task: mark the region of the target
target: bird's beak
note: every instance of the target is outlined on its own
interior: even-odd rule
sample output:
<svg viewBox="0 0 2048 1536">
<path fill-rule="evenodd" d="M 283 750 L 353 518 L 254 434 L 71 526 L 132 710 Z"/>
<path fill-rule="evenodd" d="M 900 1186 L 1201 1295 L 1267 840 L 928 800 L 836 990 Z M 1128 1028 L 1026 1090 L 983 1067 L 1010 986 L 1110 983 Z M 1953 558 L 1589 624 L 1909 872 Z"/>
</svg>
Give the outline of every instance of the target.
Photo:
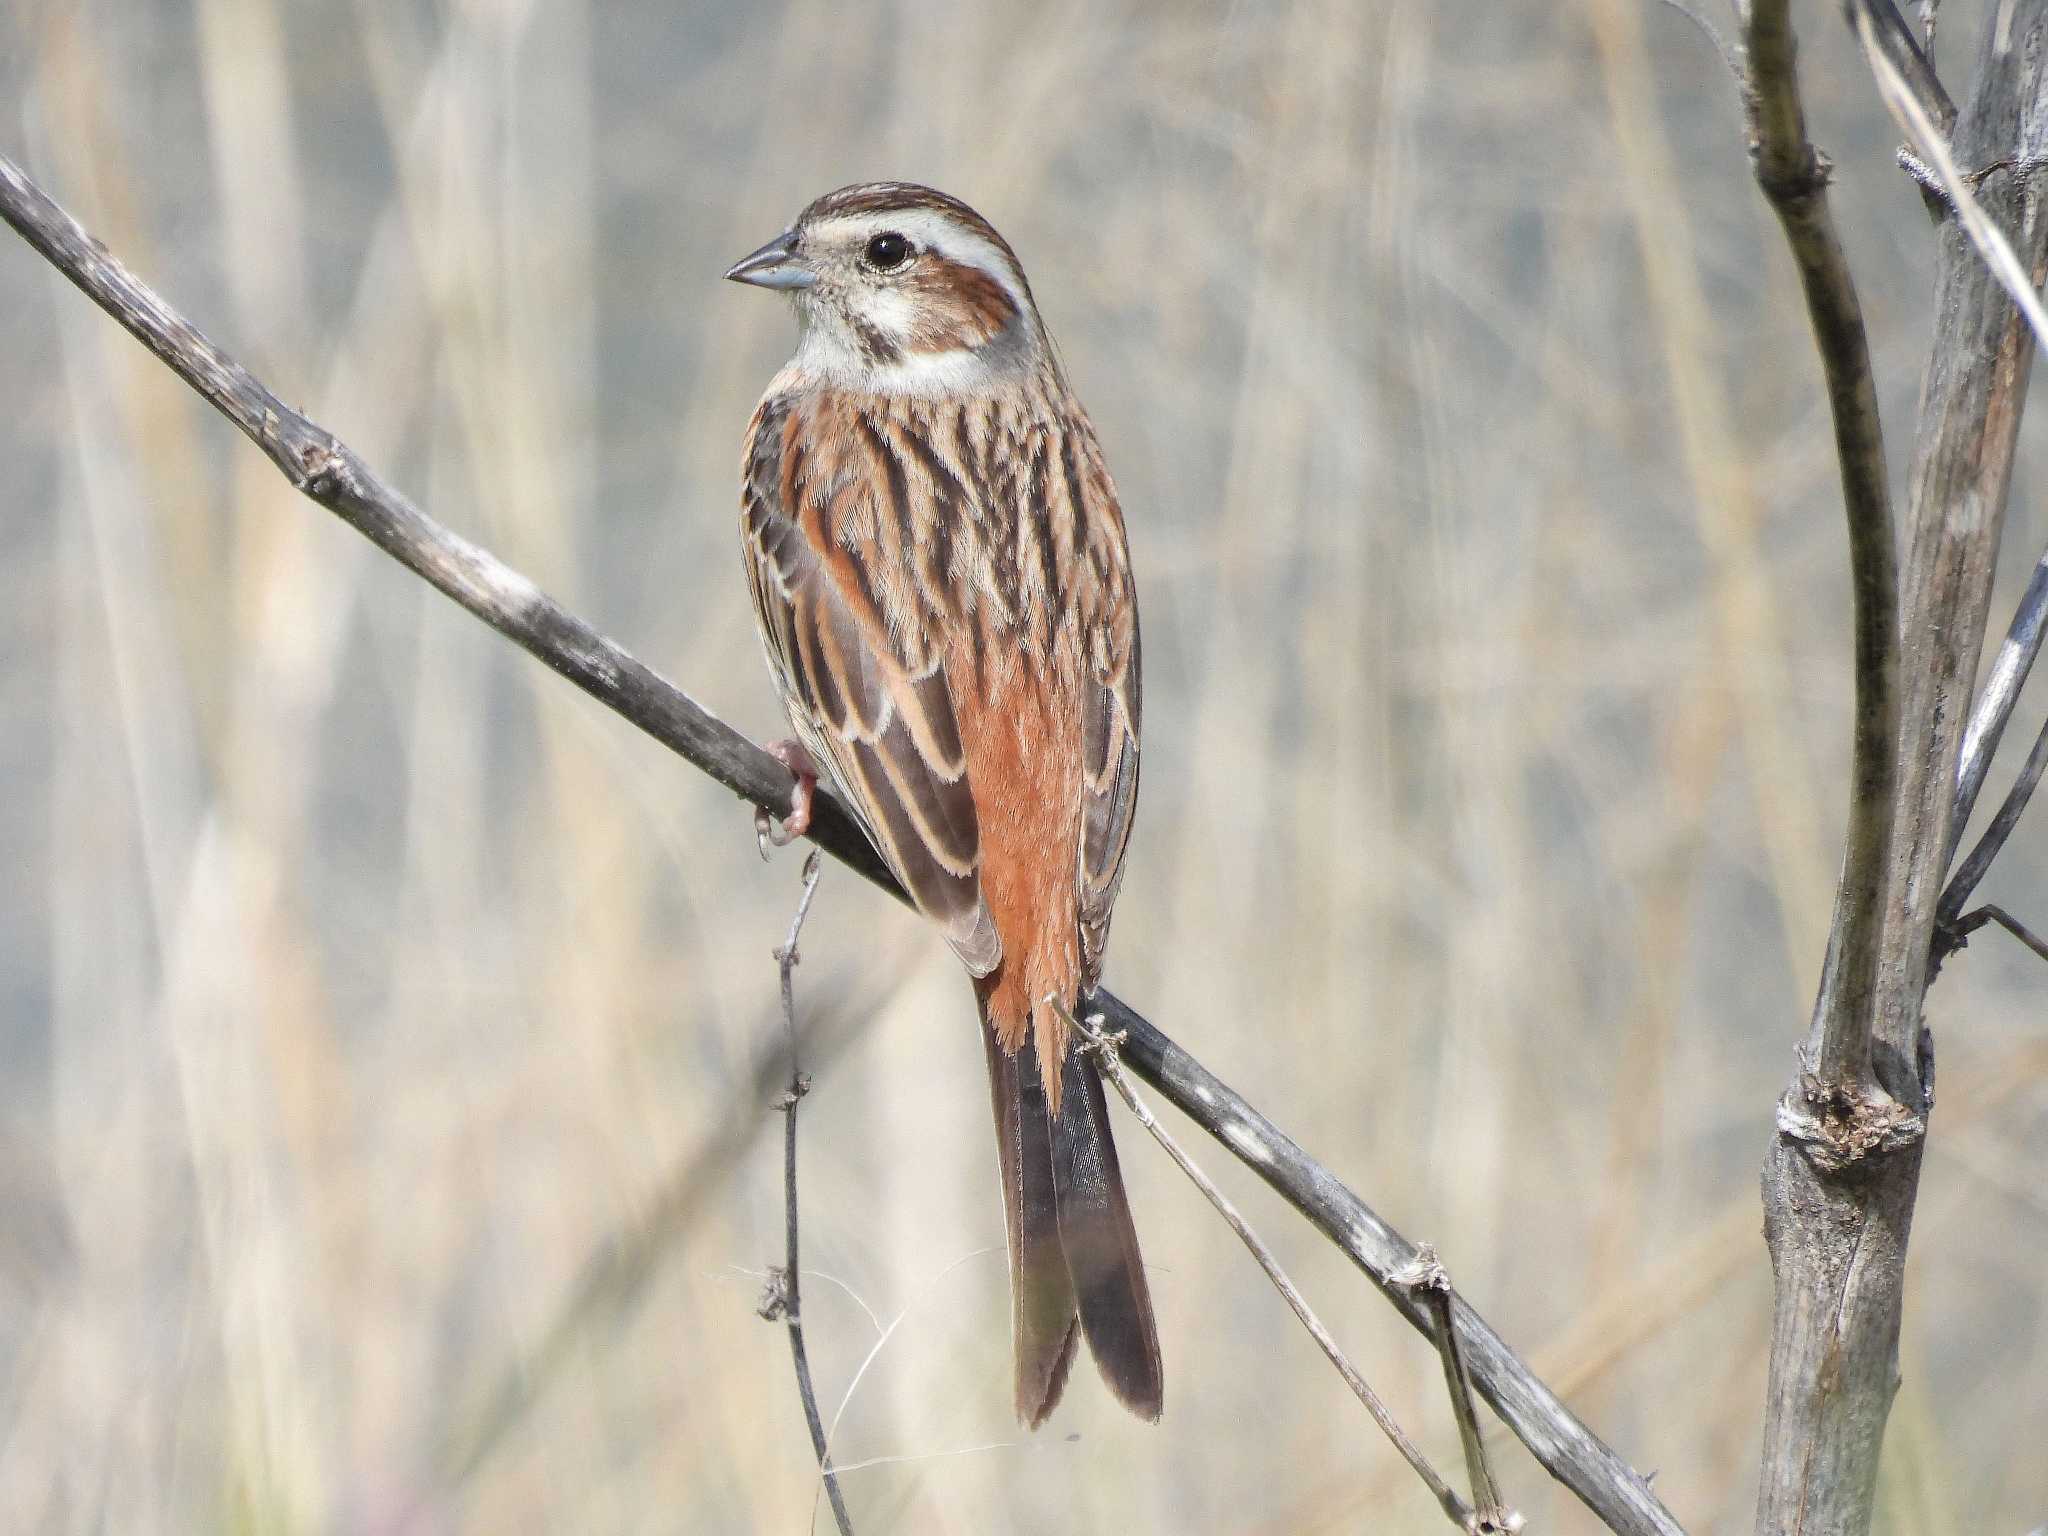
<svg viewBox="0 0 2048 1536">
<path fill-rule="evenodd" d="M 724 275 L 728 280 L 775 290 L 796 290 L 811 287 L 816 281 L 816 275 L 797 254 L 797 236 L 793 229 L 783 233 L 737 262 Z"/>
</svg>

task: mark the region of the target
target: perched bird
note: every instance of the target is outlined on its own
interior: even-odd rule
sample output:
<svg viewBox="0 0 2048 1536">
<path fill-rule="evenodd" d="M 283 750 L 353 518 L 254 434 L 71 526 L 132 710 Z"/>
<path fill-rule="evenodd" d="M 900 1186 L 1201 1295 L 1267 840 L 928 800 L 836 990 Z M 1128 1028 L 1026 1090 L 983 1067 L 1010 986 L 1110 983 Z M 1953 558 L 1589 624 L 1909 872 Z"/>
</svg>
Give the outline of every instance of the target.
<svg viewBox="0 0 2048 1536">
<path fill-rule="evenodd" d="M 769 385 L 749 425 L 743 454 L 742 529 L 746 567 L 768 658 L 798 740 L 779 746 L 800 785 L 777 842 L 804 831 L 816 776 L 838 790 L 920 910 L 935 921 L 975 981 L 991 1081 L 1011 1262 L 1017 1416 L 1035 1428 L 1060 1400 L 1079 1330 L 1116 1397 L 1147 1420 L 1162 1412 L 1162 1368 L 1152 1307 L 1099 1080 L 1072 1040 L 1066 1017 L 1098 981 L 1139 785 L 1139 629 L 1119 502 L 1092 425 L 1069 387 L 1020 265 L 1005 239 L 965 203 L 921 185 L 883 181 L 829 192 L 725 276 L 792 297 L 801 331 L 795 354 Z"/>
</svg>

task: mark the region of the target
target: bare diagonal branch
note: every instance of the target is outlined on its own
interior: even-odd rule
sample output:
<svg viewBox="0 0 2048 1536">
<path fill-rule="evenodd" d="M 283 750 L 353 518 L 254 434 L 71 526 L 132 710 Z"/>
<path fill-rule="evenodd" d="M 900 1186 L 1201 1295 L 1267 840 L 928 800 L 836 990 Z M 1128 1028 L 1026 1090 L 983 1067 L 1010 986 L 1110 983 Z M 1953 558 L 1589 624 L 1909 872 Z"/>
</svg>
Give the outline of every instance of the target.
<svg viewBox="0 0 2048 1536">
<path fill-rule="evenodd" d="M 2048 316 L 2037 291 L 2038 283 L 2028 273 L 1995 221 L 1988 215 L 1953 156 L 1946 131 L 1901 70 L 1894 54 L 1883 45 L 1869 0 L 1858 0 L 1851 14 L 1883 101 L 1923 162 L 1934 173 L 1949 204 L 1994 276 L 2026 318 L 2038 341 L 2048 341 Z"/>
<path fill-rule="evenodd" d="M 1958 112 L 1935 70 L 1931 61 L 1892 0 L 1849 0 L 1862 14 L 1859 27 L 1866 45 L 1879 51 L 1940 135 L 1945 137 L 1953 126 Z M 1930 14 L 1928 23 L 1931 35 L 1932 21 Z"/>
<path fill-rule="evenodd" d="M 1943 895 L 1937 914 L 1937 926 L 1952 925 L 2003 847 L 2030 800 L 2048 764 L 2048 720 L 2043 725 L 2015 781 L 1986 830 L 1952 878 Z"/>
<path fill-rule="evenodd" d="M 2044 553 L 2034 568 L 1971 716 L 1961 749 L 1955 810 L 1950 839 L 1951 857 L 1974 810 L 1992 759 L 2048 629 L 2048 553 Z M 1953 918 L 1983 875 L 1983 868 L 1967 869 L 1957 871 L 1942 902 L 1943 915 Z"/>
<path fill-rule="evenodd" d="M 1966 942 L 1969 936 L 1988 923 L 1996 923 L 2044 961 L 2048 961 L 2048 943 L 2003 909 L 1995 904 L 1988 904 L 1957 919 L 1952 928 L 1953 941 L 1957 948 Z"/>
<path fill-rule="evenodd" d="M 1123 1036 L 1119 1059 L 1234 1154 L 1301 1213 L 1358 1266 L 1417 1331 L 1434 1340 L 1437 1328 L 1431 1308 L 1404 1280 L 1420 1251 L 1267 1118 L 1129 1006 L 1100 991 L 1087 1004 L 1109 1033 Z M 1458 1343 L 1478 1391 L 1543 1466 L 1580 1496 L 1613 1531 L 1676 1531 L 1680 1528 L 1644 1479 L 1578 1420 L 1461 1295 L 1452 1296 Z"/>
<path fill-rule="evenodd" d="M 256 443 L 294 486 L 473 614 L 752 805 L 783 815 L 795 782 L 784 766 L 488 552 L 436 524 L 329 432 L 287 405 L 130 272 L 14 164 L 0 156 L 0 215 L 53 265 Z M 1414 1258 L 1414 1250 L 1332 1174 L 1126 1004 L 1100 991 L 1089 1005 L 1104 1012 L 1110 1029 L 1125 1032 L 1124 1062 L 1251 1168 L 1391 1293 L 1390 1275 Z M 1572 1413 L 1461 1298 L 1456 1318 L 1475 1384 L 1539 1461 L 1615 1531 L 1646 1536 L 1682 1536 L 1682 1528 L 1641 1477 Z M 897 899 L 904 896 L 851 818 L 820 787 L 807 837 Z M 1430 1334 L 1429 1312 L 1412 1298 L 1393 1300 L 1417 1331 Z"/>
<path fill-rule="evenodd" d="M 687 695 L 560 605 L 494 555 L 432 521 L 332 434 L 286 404 L 129 271 L 11 162 L 0 156 L 0 212 L 17 232 L 258 446 L 292 484 L 437 589 L 738 795 L 781 816 L 795 781 L 781 766 Z M 810 836 L 826 851 L 879 884 L 893 883 L 865 837 L 844 809 L 822 794 Z"/>
<path fill-rule="evenodd" d="M 1376 1424 L 1428 1489 L 1449 1520 L 1464 1531 L 1476 1533 L 1481 1525 L 1475 1509 L 1461 1498 L 1405 1432 L 1385 1404 L 1346 1355 L 1274 1255 L 1232 1203 L 1157 1120 L 1124 1075 L 1119 1057 L 1123 1037 L 1101 1033 L 1092 1016 L 1086 1020 L 1069 1020 L 1088 1043 L 1082 1048 L 1094 1057 L 1096 1072 L 1121 1096 L 1135 1117 L 1231 1228 Z"/>
</svg>

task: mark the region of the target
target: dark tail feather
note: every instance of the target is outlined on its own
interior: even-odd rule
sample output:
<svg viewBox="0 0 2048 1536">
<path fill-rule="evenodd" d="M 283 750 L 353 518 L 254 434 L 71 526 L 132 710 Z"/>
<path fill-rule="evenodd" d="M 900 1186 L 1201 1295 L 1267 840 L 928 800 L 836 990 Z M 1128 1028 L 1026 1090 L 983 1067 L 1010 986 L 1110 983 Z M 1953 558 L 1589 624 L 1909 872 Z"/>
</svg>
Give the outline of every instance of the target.
<svg viewBox="0 0 2048 1536">
<path fill-rule="evenodd" d="M 1067 1053 L 1058 1120 L 1049 1116 L 1035 1044 L 1029 1035 L 1015 1056 L 1005 1052 L 984 1022 L 1007 1222 L 1013 1297 L 1016 1410 L 1020 1421 L 1034 1430 L 1053 1411 L 1065 1386 L 1078 1332 L 1085 1335 L 1105 1381 L 1125 1407 L 1149 1421 L 1160 1417 L 1163 1399 L 1162 1365 L 1149 1293 L 1110 1129 L 1104 1092 L 1094 1070 L 1075 1050 Z"/>
<path fill-rule="evenodd" d="M 1070 1046 L 1066 1056 L 1059 1114 L 1052 1127 L 1052 1160 L 1059 1233 L 1084 1333 L 1102 1376 L 1125 1407 L 1147 1421 L 1157 1421 L 1163 1408 L 1163 1370 L 1149 1290 L 1110 1126 L 1104 1090 L 1092 1063 Z M 1029 1044 L 1019 1054 L 1020 1064 L 1036 1054 Z"/>
<path fill-rule="evenodd" d="M 1006 1217 L 1013 1303 L 1016 1414 L 1026 1427 L 1036 1429 L 1056 1406 L 1065 1385 L 1077 1338 L 1075 1293 L 1062 1248 L 1053 1171 L 1052 1131 L 1042 1083 L 1029 1045 L 1017 1056 L 1005 1052 L 984 1019 L 983 1030 L 988 1059 Z"/>
</svg>

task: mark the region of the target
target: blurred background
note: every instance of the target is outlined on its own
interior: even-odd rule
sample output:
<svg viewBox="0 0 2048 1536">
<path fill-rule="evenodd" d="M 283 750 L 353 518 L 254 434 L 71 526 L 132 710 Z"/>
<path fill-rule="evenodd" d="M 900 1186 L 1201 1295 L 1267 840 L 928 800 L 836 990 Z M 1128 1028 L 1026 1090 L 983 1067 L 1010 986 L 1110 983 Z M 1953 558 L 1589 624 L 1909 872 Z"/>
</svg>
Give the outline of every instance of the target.
<svg viewBox="0 0 2048 1536">
<path fill-rule="evenodd" d="M 1777 228 L 1751 184 L 1731 77 L 1695 27 L 1652 0 L 1146 5 L 458 4 L 16 2 L 0 13 L 0 145 L 221 344 L 418 497 L 757 739 L 782 734 L 736 556 L 736 453 L 750 407 L 794 340 L 787 308 L 717 277 L 822 189 L 879 176 L 924 179 L 968 198 L 1020 251 L 1121 482 L 1139 575 L 1148 661 L 1145 789 L 1108 980 L 1446 1262 L 1471 1300 L 1698 1532 L 1749 1528 L 1770 1311 L 1756 1174 L 1817 979 L 1843 822 L 1850 630 L 1836 469 L 1807 326 Z M 798 1531 L 825 1527 L 782 1332 L 753 1314 L 782 1242 L 774 966 L 801 860 L 758 860 L 746 809 L 298 499 L 258 454 L 9 234 L 0 245 L 0 1526 L 12 1531 Z M 895 904 L 828 868 L 796 976 L 817 1085 L 803 1116 L 805 1315 L 823 1406 L 862 1532 L 1434 1530 L 1440 1517 L 1201 1198 L 1121 1120 L 1169 1368 L 1164 1423 L 1133 1423 L 1083 1367 L 1049 1428 L 1025 1438 L 1010 1417 L 1006 1272 L 981 1052 L 953 957 Z M 1988 929 L 1930 994 L 1942 1093 L 1925 1167 L 1879 1525 L 1888 1532 L 2018 1531 L 2043 1518 L 2048 1164 L 2048 972 Z M 1864 69 L 1827 6 L 1802 6 L 1802 66 L 1869 320 L 1895 472 L 1905 467 L 1929 328 L 1931 230 Z M 1435 1358 L 1363 1280 L 1214 1146 L 1196 1152 L 1242 1203 L 1396 1413 L 1447 1469 L 1459 1460 Z M 1993 627 L 2047 538 L 2040 412 L 2023 442 Z M 1593 1520 L 1499 1431 L 1504 1486 L 1542 1530 L 1590 1531 Z M 2047 829 L 2028 821 L 1983 892 L 2040 924 Z M 1940 56 L 1960 98 L 1983 7 L 1950 0 Z M 2035 685 L 1985 796 L 1995 807 L 2045 704 Z"/>
</svg>

